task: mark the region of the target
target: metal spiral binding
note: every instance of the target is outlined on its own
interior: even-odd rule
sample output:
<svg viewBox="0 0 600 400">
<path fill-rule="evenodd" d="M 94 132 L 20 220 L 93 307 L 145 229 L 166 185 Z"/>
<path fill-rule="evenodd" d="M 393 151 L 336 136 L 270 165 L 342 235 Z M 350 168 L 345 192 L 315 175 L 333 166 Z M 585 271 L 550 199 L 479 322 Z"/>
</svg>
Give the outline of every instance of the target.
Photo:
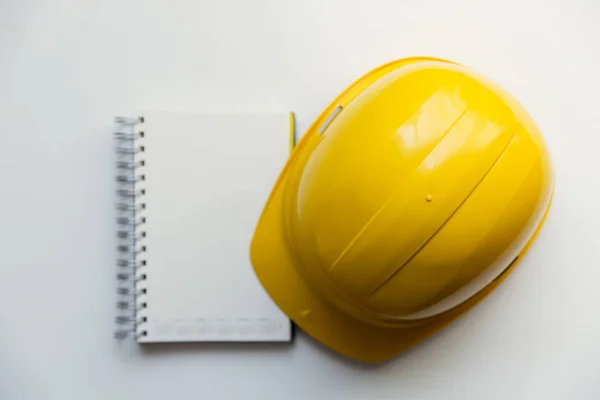
<svg viewBox="0 0 600 400">
<path fill-rule="evenodd" d="M 147 207 L 144 198 L 146 194 L 144 169 L 145 161 L 144 132 L 138 128 L 145 122 L 143 118 L 116 117 L 115 121 L 118 127 L 115 133 L 117 160 L 117 175 L 116 179 L 118 201 L 116 205 L 117 213 L 117 249 L 118 253 L 116 278 L 118 283 L 117 288 L 118 299 L 116 305 L 118 312 L 116 319 L 118 327 L 115 332 L 115 337 L 119 339 L 130 337 L 141 338 L 147 336 L 147 331 L 145 327 L 147 320 L 145 313 L 147 306 L 145 299 L 147 293 L 145 268 L 147 264 L 145 256 L 147 250 L 144 240 L 146 236 L 144 211 Z"/>
</svg>

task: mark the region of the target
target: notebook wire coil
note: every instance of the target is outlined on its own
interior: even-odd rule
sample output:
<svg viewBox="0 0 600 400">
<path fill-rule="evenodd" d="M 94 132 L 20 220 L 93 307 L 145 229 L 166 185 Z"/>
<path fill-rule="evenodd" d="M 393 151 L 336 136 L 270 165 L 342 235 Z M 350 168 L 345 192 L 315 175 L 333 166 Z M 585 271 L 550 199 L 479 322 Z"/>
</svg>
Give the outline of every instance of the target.
<svg viewBox="0 0 600 400">
<path fill-rule="evenodd" d="M 139 339 L 147 335 L 146 325 L 147 319 L 145 311 L 147 307 L 146 267 L 147 263 L 146 256 L 147 248 L 144 242 L 147 234 L 145 229 L 146 219 L 144 212 L 146 208 L 145 197 L 146 191 L 144 170 L 145 162 L 144 158 L 145 150 L 144 144 L 143 117 L 134 118 L 128 117 L 115 117 L 117 127 L 114 135 L 116 140 L 116 186 L 117 202 L 116 206 L 117 240 L 117 256 L 116 266 L 117 294 L 118 298 L 116 304 L 117 311 L 115 337 L 121 339 L 132 337 Z"/>
</svg>

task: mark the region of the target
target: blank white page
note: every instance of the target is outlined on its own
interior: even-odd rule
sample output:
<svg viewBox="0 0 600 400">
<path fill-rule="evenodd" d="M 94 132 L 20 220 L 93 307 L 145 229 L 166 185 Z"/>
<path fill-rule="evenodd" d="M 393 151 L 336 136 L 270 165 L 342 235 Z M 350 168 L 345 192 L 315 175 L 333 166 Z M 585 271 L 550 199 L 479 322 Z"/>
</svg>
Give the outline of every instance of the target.
<svg viewBox="0 0 600 400">
<path fill-rule="evenodd" d="M 141 342 L 185 341 L 286 341 L 291 339 L 291 323 L 264 291 L 253 271 L 249 257 L 249 246 L 257 222 L 271 190 L 289 155 L 290 117 L 289 113 L 221 114 L 193 114 L 166 112 L 145 112 L 141 128 L 144 132 L 143 144 L 144 150 L 139 156 L 145 160 L 143 181 L 146 224 L 143 243 L 146 247 L 146 293 L 142 301 L 148 305 L 138 313 L 147 317 L 144 328 L 148 335 L 140 338 Z"/>
</svg>

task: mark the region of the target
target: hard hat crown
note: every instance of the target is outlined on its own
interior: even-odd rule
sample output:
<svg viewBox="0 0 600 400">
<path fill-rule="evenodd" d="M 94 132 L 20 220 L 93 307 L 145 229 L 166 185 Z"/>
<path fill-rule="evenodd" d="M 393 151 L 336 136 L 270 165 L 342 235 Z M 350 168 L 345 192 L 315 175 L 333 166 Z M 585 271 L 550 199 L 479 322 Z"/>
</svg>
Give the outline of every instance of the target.
<svg viewBox="0 0 600 400">
<path fill-rule="evenodd" d="M 505 268 L 521 249 L 506 253 L 515 239 L 527 226 L 529 214 L 507 214 L 512 226 L 505 227 L 501 221 L 494 221 L 497 231 L 479 223 L 481 218 L 500 218 L 505 205 L 488 198 L 478 201 L 477 189 L 492 171 L 494 176 L 517 172 L 513 186 L 519 186 L 531 174 L 549 182 L 540 164 L 540 152 L 525 152 L 515 161 L 523 166 L 523 171 L 512 171 L 511 166 L 499 161 L 508 149 L 517 146 L 515 142 L 528 140 L 514 112 L 502 97 L 460 67 L 445 63 L 431 63 L 396 70 L 380 79 L 353 99 L 323 131 L 319 143 L 291 175 L 297 178 L 286 187 L 288 231 L 306 274 L 328 298 L 339 306 L 363 318 L 390 321 L 432 315 L 425 311 L 448 298 L 479 276 L 499 258 Z M 524 207 L 533 212 L 538 200 L 530 195 L 531 203 L 514 208 L 515 213 Z M 457 212 L 464 206 L 475 211 L 465 219 Z M 479 239 L 495 232 L 496 236 L 490 244 Z M 522 187 L 509 192 L 520 196 L 531 187 Z M 452 236 L 444 235 L 445 231 L 457 225 Z M 507 187 L 499 186 L 494 191 L 504 191 Z"/>
</svg>

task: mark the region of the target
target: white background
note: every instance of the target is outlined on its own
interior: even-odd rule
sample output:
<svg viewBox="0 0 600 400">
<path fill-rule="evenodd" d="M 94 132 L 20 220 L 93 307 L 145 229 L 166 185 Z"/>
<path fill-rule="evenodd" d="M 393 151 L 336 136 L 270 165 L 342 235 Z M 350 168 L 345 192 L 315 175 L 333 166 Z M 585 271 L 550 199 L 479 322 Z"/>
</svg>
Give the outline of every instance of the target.
<svg viewBox="0 0 600 400">
<path fill-rule="evenodd" d="M 597 0 L 437 1 L 347 1 L 57 0 L 0 0 L 0 399 L 470 399 L 600 399 L 600 118 L 600 4 Z M 140 108 L 177 108 L 219 110 L 295 110 L 302 132 L 335 95 L 364 73 L 384 62 L 411 55 L 435 55 L 471 66 L 505 86 L 526 106 L 545 134 L 554 159 L 557 183 L 554 205 L 539 239 L 514 274 L 480 306 L 439 334 L 388 363 L 372 367 L 341 359 L 300 333 L 294 345 L 160 345 L 144 350 L 132 344 L 119 346 L 112 338 L 114 311 L 114 189 L 112 115 Z"/>
</svg>

